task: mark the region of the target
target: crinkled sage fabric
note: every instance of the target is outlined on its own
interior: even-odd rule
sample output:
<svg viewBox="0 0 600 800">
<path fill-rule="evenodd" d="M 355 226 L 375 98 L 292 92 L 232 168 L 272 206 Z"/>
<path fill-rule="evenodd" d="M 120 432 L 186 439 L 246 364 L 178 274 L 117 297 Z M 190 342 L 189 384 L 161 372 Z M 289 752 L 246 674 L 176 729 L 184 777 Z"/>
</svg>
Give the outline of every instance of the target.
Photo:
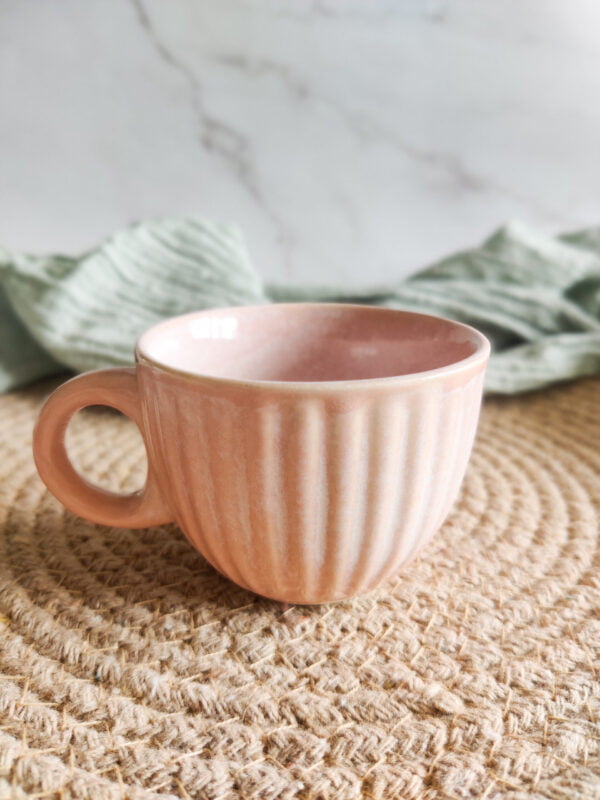
<svg viewBox="0 0 600 800">
<path fill-rule="evenodd" d="M 118 232 L 98 247 L 79 256 L 34 256 L 0 250 L 0 392 L 67 368 L 78 371 L 131 363 L 135 341 L 142 331 L 163 318 L 203 308 L 285 301 L 334 301 L 372 304 L 436 314 L 466 322 L 482 330 L 492 341 L 493 353 L 487 376 L 486 390 L 498 393 L 515 393 L 543 387 L 555 382 L 600 372 L 600 227 L 554 239 L 516 222 L 501 229 L 479 247 L 459 252 L 398 283 L 371 288 L 263 286 L 250 261 L 240 232 L 230 225 L 189 218 L 143 222 Z"/>
</svg>

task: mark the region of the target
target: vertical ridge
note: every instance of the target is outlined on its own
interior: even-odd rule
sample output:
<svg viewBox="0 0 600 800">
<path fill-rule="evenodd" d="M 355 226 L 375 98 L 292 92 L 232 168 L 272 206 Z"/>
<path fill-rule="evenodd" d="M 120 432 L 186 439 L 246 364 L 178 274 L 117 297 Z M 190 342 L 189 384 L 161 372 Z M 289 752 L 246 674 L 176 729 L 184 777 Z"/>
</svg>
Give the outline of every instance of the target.
<svg viewBox="0 0 600 800">
<path fill-rule="evenodd" d="M 445 474 L 440 477 L 446 488 L 441 501 L 436 521 L 434 525 L 437 529 L 443 522 L 449 512 L 456 493 L 462 480 L 464 471 L 461 462 L 461 451 L 464 447 L 465 421 L 469 422 L 471 409 L 466 407 L 468 399 L 464 392 L 457 392 L 454 396 L 455 413 L 452 420 L 453 434 L 451 441 L 447 446 L 448 453 L 447 458 L 447 468 Z"/>
<path fill-rule="evenodd" d="M 373 587 L 373 573 L 384 568 L 387 553 L 391 548 L 395 530 L 394 523 L 402 496 L 400 478 L 404 470 L 403 443 L 406 426 L 406 414 L 403 406 L 391 399 L 380 404 L 376 401 L 370 405 L 368 471 L 365 483 L 366 501 L 362 524 L 363 534 L 360 550 L 357 554 L 351 578 L 347 586 L 348 594 L 352 595 Z"/>
<path fill-rule="evenodd" d="M 251 523 L 250 496 L 248 481 L 248 472 L 249 468 L 248 457 L 253 457 L 245 451 L 244 429 L 253 425 L 253 415 L 241 407 L 229 408 L 221 417 L 227 417 L 228 425 L 226 429 L 229 438 L 223 444 L 224 461 L 223 467 L 226 483 L 220 490 L 228 495 L 227 508 L 231 509 L 230 532 L 235 531 L 235 539 L 230 535 L 232 558 L 245 586 L 251 587 L 256 585 L 256 578 L 259 571 L 259 560 L 256 556 L 257 548 Z"/>
<path fill-rule="evenodd" d="M 461 446 L 462 426 L 464 415 L 464 395 L 462 391 L 453 391 L 441 397 L 434 461 L 426 506 L 427 510 L 421 524 L 421 532 L 407 558 L 411 558 L 428 543 L 439 528 L 447 514 L 449 502 L 453 492 L 453 487 L 456 481 L 457 462 Z"/>
<path fill-rule="evenodd" d="M 440 516 L 437 523 L 437 527 L 441 526 L 450 511 L 462 484 L 472 449 L 472 444 L 477 428 L 478 418 L 477 407 L 481 401 L 480 390 L 481 376 L 476 376 L 467 386 L 463 387 L 459 394 L 459 415 L 456 424 L 456 443 L 454 457 L 454 470 L 448 481 Z"/>
<path fill-rule="evenodd" d="M 288 427 L 282 452 L 285 467 L 284 490 L 289 512 L 286 547 L 286 583 L 298 597 L 312 597 L 318 584 L 319 572 L 324 562 L 325 526 L 324 514 L 325 500 L 324 481 L 325 477 L 324 438 L 326 427 L 322 399 L 309 397 L 300 399 L 295 409 L 296 424 Z"/>
<path fill-rule="evenodd" d="M 261 543 L 260 552 L 260 586 L 255 589 L 273 597 L 282 590 L 283 556 L 284 542 L 283 533 L 286 529 L 286 516 L 282 493 L 281 410 L 275 404 L 267 404 L 258 409 L 255 461 L 256 468 L 252 480 L 252 509 L 251 516 Z"/>
<path fill-rule="evenodd" d="M 397 536 L 387 563 L 377 579 L 382 581 L 387 577 L 393 575 L 409 556 L 417 540 L 421 518 L 425 510 L 423 495 L 427 490 L 434 456 L 438 421 L 437 412 L 440 399 L 440 389 L 433 385 L 411 395 L 408 404 L 410 416 L 407 422 L 407 430 L 402 487 L 403 503 L 396 521 Z"/>
<path fill-rule="evenodd" d="M 366 430 L 366 405 L 361 399 L 354 408 L 346 411 L 335 410 L 329 415 L 325 440 L 326 444 L 326 494 L 327 500 L 326 539 L 324 563 L 320 573 L 319 594 L 334 599 L 343 596 L 342 588 L 351 558 L 351 550 L 357 539 L 356 530 L 362 520 L 362 515 L 356 513 L 365 495 L 362 491 L 361 480 L 365 466 L 365 456 L 367 447 Z"/>
<path fill-rule="evenodd" d="M 207 487 L 211 490 L 211 498 L 216 526 L 213 533 L 213 546 L 212 550 L 226 575 L 241 586 L 249 588 L 239 567 L 241 559 L 239 553 L 240 545 L 247 551 L 247 544 L 235 540 L 238 528 L 236 520 L 237 510 L 231 492 L 231 442 L 233 436 L 231 412 L 229 408 L 223 412 L 218 401 L 207 400 L 202 405 L 200 414 L 207 456 L 207 467 L 204 475 Z M 201 510 L 206 508 L 201 497 L 196 507 Z"/>
<path fill-rule="evenodd" d="M 396 558 L 398 550 L 402 546 L 403 532 L 401 525 L 406 506 L 411 501 L 407 494 L 411 484 L 408 475 L 411 469 L 409 462 L 409 454 L 418 440 L 414 409 L 412 403 L 404 399 L 398 404 L 402 412 L 402 420 L 396 433 L 398 440 L 395 462 L 395 475 L 391 479 L 391 484 L 388 489 L 391 496 L 389 525 L 387 535 L 383 540 L 383 546 L 380 561 L 380 565 L 370 582 L 371 586 L 379 585 L 390 572 L 389 566 Z"/>
<path fill-rule="evenodd" d="M 176 456 L 171 461 L 170 479 L 174 486 L 173 490 L 179 500 L 178 505 L 182 523 L 180 527 L 210 563 L 221 572 L 225 571 L 221 558 L 216 552 L 215 546 L 219 541 L 219 522 L 214 507 L 215 490 L 209 466 L 210 462 L 210 453 L 204 430 L 206 412 L 202 403 L 194 413 L 195 425 L 189 425 L 184 403 L 178 397 L 171 400 L 175 412 L 177 441 L 182 443 L 180 447 L 172 449 Z M 185 474 L 192 463 L 194 471 L 202 475 L 202 496 L 199 497 L 191 492 L 191 488 L 196 482 L 189 476 Z M 180 478 L 172 479 L 179 472 Z"/>
<path fill-rule="evenodd" d="M 415 482 L 416 486 L 415 495 L 409 518 L 405 525 L 407 529 L 405 547 L 403 554 L 403 562 L 410 560 L 420 546 L 426 520 L 435 502 L 437 489 L 436 462 L 440 452 L 440 434 L 442 427 L 442 416 L 441 411 L 444 407 L 444 389 L 442 385 L 432 384 L 423 394 L 421 409 L 420 428 L 423 434 L 414 457 Z"/>
</svg>

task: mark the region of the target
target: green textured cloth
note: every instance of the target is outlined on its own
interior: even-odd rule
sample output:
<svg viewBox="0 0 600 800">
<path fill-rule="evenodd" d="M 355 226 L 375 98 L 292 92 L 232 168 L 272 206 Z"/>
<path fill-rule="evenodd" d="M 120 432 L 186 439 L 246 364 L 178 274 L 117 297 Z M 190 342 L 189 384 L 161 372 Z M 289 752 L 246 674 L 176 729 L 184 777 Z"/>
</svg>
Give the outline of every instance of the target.
<svg viewBox="0 0 600 800">
<path fill-rule="evenodd" d="M 251 266 L 241 235 L 233 226 L 186 218 L 144 222 L 117 233 L 99 247 L 77 257 L 24 255 L 0 250 L 0 392 L 69 367 L 76 371 L 131 363 L 135 341 L 141 332 L 161 319 L 197 309 L 243 304 L 308 300 L 365 303 L 435 314 L 466 322 L 482 330 L 492 340 L 493 352 L 487 376 L 487 391 L 511 394 L 545 386 L 554 382 L 600 372 L 600 227 L 555 239 L 516 223 L 501 229 L 479 247 L 452 255 L 408 279 L 389 285 L 368 288 L 264 286 Z"/>
</svg>

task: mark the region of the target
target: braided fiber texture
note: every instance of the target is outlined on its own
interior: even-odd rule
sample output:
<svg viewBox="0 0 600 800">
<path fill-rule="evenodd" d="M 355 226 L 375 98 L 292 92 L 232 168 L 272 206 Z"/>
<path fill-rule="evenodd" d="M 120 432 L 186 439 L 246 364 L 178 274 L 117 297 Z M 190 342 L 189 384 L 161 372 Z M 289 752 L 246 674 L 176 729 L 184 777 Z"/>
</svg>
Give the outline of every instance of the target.
<svg viewBox="0 0 600 800">
<path fill-rule="evenodd" d="M 62 799 L 177 798 L 207 800 L 383 800 L 600 798 L 600 486 L 600 381 L 591 379 L 534 395 L 487 400 L 471 465 L 458 503 L 439 535 L 403 575 L 369 596 L 330 606 L 286 608 L 243 591 L 216 574 L 173 526 L 139 532 L 95 526 L 69 514 L 45 491 L 34 469 L 30 449 L 32 422 L 49 384 L 0 397 L 0 798 L 14 800 L 29 796 Z M 77 416 L 70 431 L 70 449 L 80 468 L 104 485 L 125 491 L 143 482 L 144 452 L 138 432 L 128 420 L 106 410 L 90 409 Z"/>
</svg>

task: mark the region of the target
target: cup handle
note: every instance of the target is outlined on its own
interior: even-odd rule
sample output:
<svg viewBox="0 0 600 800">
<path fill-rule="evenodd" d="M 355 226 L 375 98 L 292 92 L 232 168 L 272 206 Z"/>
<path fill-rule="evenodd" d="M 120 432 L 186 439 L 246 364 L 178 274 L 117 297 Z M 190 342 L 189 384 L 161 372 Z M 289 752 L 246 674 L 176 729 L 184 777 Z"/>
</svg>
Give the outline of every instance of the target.
<svg viewBox="0 0 600 800">
<path fill-rule="evenodd" d="M 147 481 L 143 489 L 127 495 L 116 494 L 93 485 L 77 473 L 69 460 L 65 446 L 65 433 L 70 419 L 78 410 L 91 405 L 105 405 L 117 409 L 132 419 L 143 434 L 136 372 L 132 367 L 100 370 L 79 375 L 63 384 L 51 394 L 42 408 L 35 427 L 33 441 L 34 459 L 39 473 L 50 492 L 72 512 L 93 522 L 111 526 L 139 528 L 165 523 L 173 519 L 172 513 L 162 497 L 149 460 Z"/>
</svg>

